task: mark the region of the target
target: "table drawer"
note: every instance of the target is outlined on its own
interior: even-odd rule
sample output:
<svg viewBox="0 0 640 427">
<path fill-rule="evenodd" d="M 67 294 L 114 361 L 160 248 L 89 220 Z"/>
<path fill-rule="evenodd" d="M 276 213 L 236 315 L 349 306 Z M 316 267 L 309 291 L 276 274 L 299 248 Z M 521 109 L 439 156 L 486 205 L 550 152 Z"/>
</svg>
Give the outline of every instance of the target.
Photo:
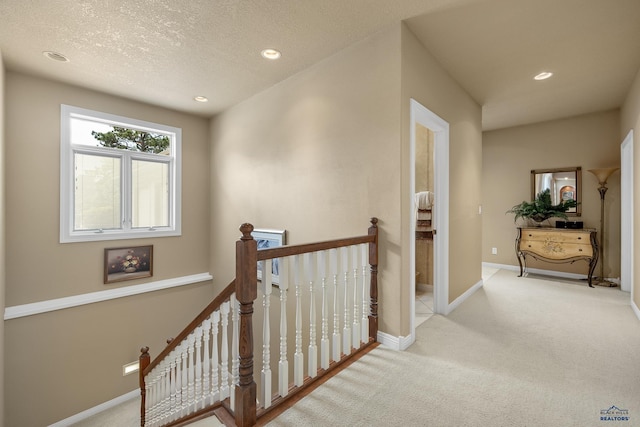
<svg viewBox="0 0 640 427">
<path fill-rule="evenodd" d="M 521 240 L 522 242 L 533 241 L 541 241 L 545 242 L 551 240 L 562 244 L 567 243 L 586 244 L 590 245 L 590 232 L 576 232 L 544 230 L 522 230 Z"/>
<path fill-rule="evenodd" d="M 555 239 L 548 238 L 544 240 L 537 240 L 521 241 L 519 246 L 521 251 L 528 251 L 546 258 L 554 260 L 559 260 L 577 257 L 593 257 L 593 248 L 590 243 L 586 244 L 576 243 L 569 243 L 559 242 Z"/>
</svg>

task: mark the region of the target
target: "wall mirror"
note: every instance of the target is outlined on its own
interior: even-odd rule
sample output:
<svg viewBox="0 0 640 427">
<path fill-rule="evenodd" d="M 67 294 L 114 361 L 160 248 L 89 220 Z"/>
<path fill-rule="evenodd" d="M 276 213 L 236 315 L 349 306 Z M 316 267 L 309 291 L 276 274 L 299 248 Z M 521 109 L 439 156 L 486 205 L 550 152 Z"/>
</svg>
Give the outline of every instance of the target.
<svg viewBox="0 0 640 427">
<path fill-rule="evenodd" d="M 568 216 L 581 216 L 581 167 L 569 167 L 565 168 L 543 169 L 531 170 L 531 196 L 533 201 L 537 194 L 546 189 L 550 189 L 551 198 L 554 205 L 559 203 L 563 200 L 574 199 L 578 203 L 577 207 L 570 209 L 567 213 Z"/>
</svg>

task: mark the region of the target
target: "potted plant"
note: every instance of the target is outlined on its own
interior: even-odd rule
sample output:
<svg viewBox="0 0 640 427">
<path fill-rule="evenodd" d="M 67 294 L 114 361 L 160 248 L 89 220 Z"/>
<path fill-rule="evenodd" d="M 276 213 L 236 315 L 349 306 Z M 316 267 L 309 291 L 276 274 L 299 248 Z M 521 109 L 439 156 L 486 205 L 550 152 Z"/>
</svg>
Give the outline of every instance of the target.
<svg viewBox="0 0 640 427">
<path fill-rule="evenodd" d="M 568 210 L 577 206 L 577 201 L 572 199 L 566 200 L 562 200 L 558 205 L 553 205 L 551 200 L 550 189 L 546 189 L 536 195 L 535 199 L 531 202 L 522 201 L 521 203 L 514 206 L 505 213 L 514 213 L 514 223 L 519 218 L 532 220 L 540 227 L 540 223 L 553 217 L 568 219 L 566 213 Z"/>
</svg>

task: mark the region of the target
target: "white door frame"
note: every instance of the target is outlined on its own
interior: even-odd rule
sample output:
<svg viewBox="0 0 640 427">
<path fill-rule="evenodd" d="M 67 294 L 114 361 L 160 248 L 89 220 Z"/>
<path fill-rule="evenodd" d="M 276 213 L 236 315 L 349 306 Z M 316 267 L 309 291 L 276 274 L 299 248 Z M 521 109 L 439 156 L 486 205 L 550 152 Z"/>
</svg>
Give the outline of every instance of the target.
<svg viewBox="0 0 640 427">
<path fill-rule="evenodd" d="M 631 129 L 621 144 L 621 273 L 621 291 L 631 292 L 631 299 L 633 302 L 633 286 L 634 268 L 633 264 L 634 256 L 633 236 L 634 230 L 634 188 L 633 184 L 634 180 L 633 173 L 634 169 L 633 150 L 633 130 Z"/>
<path fill-rule="evenodd" d="M 416 285 L 415 270 L 415 238 L 416 224 L 415 193 L 415 166 L 416 138 L 415 125 L 420 124 L 434 133 L 434 194 L 433 227 L 435 231 L 434 238 L 434 313 L 447 315 L 449 310 L 449 255 L 448 251 L 449 243 L 449 124 L 444 120 L 412 98 L 410 104 L 410 202 L 410 234 L 409 238 L 410 246 L 410 320 L 411 342 L 415 341 L 415 289 Z"/>
</svg>

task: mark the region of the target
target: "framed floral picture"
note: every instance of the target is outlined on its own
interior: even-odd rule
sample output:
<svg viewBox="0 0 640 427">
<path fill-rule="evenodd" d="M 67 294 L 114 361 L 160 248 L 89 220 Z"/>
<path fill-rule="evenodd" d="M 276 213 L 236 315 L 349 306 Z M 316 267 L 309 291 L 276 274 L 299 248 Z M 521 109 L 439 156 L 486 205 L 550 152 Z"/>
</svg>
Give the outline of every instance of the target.
<svg viewBox="0 0 640 427">
<path fill-rule="evenodd" d="M 122 281 L 138 279 L 152 276 L 153 272 L 153 245 L 143 246 L 116 248 L 106 248 L 104 251 L 104 284 Z"/>
<path fill-rule="evenodd" d="M 276 247 L 281 246 L 286 244 L 285 239 L 286 230 L 256 229 L 255 229 L 252 233 L 253 238 L 257 241 L 257 248 L 260 249 Z M 279 259 L 274 259 L 272 262 L 272 280 L 273 284 L 279 284 Z M 258 280 L 262 280 L 262 272 L 261 261 L 258 264 Z"/>
</svg>

